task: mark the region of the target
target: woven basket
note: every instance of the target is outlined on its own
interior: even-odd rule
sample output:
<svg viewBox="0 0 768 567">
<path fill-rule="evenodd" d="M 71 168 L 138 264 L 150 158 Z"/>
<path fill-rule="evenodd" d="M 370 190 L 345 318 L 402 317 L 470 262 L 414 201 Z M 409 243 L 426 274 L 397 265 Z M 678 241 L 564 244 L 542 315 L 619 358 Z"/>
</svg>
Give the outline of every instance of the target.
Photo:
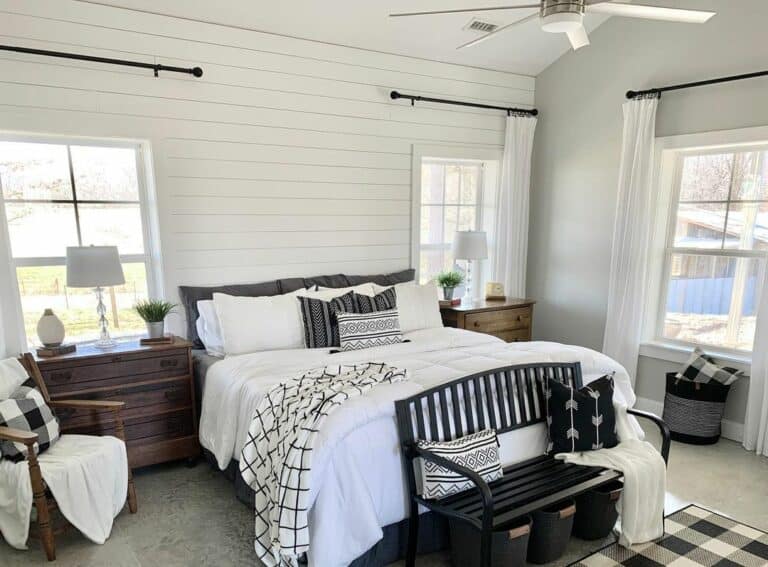
<svg viewBox="0 0 768 567">
<path fill-rule="evenodd" d="M 569 500 L 532 513 L 533 525 L 529 542 L 527 559 L 529 563 L 542 564 L 551 562 L 561 557 L 568 545 L 576 511 L 576 506 L 573 500 Z"/>
<path fill-rule="evenodd" d="M 619 481 L 613 481 L 582 494 L 576 498 L 576 512 L 573 529 L 573 535 L 585 540 L 595 540 L 607 537 L 612 531 L 618 518 L 616 504 L 621 495 L 623 488 L 623 483 Z"/>
<path fill-rule="evenodd" d="M 730 387 L 719 383 L 698 383 L 685 380 L 678 380 L 675 373 L 667 373 L 666 378 L 666 393 L 664 406 L 663 419 L 671 431 L 671 438 L 677 441 L 690 444 L 704 445 L 713 444 L 719 440 L 721 433 L 721 425 L 725 409 L 726 402 Z"/>
<path fill-rule="evenodd" d="M 503 530 L 494 531 L 492 535 L 492 545 L 491 563 L 492 567 L 508 567 L 524 564 L 527 552 L 532 521 L 530 516 L 524 516 Z M 456 520 L 450 520 L 452 559 L 453 565 L 464 567 L 480 567 L 480 531 L 464 522 Z"/>
</svg>

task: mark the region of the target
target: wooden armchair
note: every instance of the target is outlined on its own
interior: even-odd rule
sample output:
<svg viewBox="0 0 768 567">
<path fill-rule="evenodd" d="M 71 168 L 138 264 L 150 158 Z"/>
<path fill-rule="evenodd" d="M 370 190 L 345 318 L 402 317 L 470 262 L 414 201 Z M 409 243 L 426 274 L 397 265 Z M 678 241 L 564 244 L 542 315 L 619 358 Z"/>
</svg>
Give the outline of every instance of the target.
<svg viewBox="0 0 768 567">
<path fill-rule="evenodd" d="M 51 521 L 52 513 L 58 509 L 55 499 L 48 489 L 42 477 L 38 460 L 33 448 L 38 439 L 37 434 L 0 426 L 0 440 L 5 440 L 26 445 L 28 454 L 27 458 L 33 494 L 33 504 L 37 512 L 38 535 L 48 560 L 53 561 L 56 557 L 54 536 L 63 532 L 66 526 L 54 530 Z M 117 401 L 73 400 L 51 400 L 50 396 L 34 357 L 30 353 L 26 353 L 19 359 L 42 394 L 46 402 L 52 409 L 55 415 L 57 409 L 62 408 L 101 410 L 111 410 L 115 428 L 115 436 L 125 443 L 125 433 L 121 411 L 125 404 Z M 127 501 L 131 513 L 137 513 L 137 500 L 130 462 L 128 468 L 128 488 Z"/>
</svg>

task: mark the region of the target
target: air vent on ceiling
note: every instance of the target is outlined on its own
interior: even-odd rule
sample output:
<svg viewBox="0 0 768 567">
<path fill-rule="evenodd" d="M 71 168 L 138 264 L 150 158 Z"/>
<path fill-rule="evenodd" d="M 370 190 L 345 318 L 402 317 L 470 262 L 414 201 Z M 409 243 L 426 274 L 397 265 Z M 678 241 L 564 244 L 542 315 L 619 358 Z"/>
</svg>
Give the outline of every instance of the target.
<svg viewBox="0 0 768 567">
<path fill-rule="evenodd" d="M 463 29 L 482 33 L 489 33 L 495 31 L 500 25 L 493 23 L 475 18 L 473 18 Z"/>
</svg>

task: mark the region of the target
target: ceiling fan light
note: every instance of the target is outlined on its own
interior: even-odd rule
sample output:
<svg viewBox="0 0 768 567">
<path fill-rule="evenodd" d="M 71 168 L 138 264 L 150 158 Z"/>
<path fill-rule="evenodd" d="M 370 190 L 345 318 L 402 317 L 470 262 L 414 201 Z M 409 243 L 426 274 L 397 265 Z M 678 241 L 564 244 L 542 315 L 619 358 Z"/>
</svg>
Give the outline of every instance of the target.
<svg viewBox="0 0 768 567">
<path fill-rule="evenodd" d="M 541 18 L 541 26 L 544 31 L 551 33 L 567 33 L 579 30 L 583 24 L 583 15 L 579 13 L 562 12 L 549 15 Z"/>
</svg>

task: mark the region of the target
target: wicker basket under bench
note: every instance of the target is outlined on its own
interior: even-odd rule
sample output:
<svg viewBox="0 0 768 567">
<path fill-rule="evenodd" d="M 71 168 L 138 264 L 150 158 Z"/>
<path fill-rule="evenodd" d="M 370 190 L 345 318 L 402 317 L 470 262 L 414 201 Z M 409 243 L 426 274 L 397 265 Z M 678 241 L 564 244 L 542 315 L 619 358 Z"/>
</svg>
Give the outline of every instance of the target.
<svg viewBox="0 0 768 567">
<path fill-rule="evenodd" d="M 410 496 L 409 536 L 406 560 L 407 567 L 414 567 L 417 546 L 419 517 L 418 508 L 420 504 L 436 513 L 471 526 L 480 532 L 480 566 L 490 567 L 492 563 L 492 536 L 495 531 L 506 529 L 530 513 L 570 499 L 621 478 L 621 473 L 598 468 L 567 464 L 550 456 L 543 456 L 507 467 L 502 478 L 489 484 L 474 472 L 417 446 L 416 440 L 442 441 L 455 439 L 490 428 L 499 434 L 545 422 L 545 390 L 547 377 L 551 377 L 577 388 L 583 386 L 580 363 L 540 363 L 505 367 L 465 377 L 396 402 L 399 435 L 405 460 Z M 419 495 L 413 461 L 420 456 L 470 479 L 477 488 L 438 499 L 425 499 Z M 634 410 L 628 410 L 634 415 L 652 420 L 660 429 L 663 439 L 661 453 L 667 461 L 670 442 L 668 429 L 658 417 Z M 521 412 L 509 411 L 513 407 L 523 408 Z"/>
</svg>

